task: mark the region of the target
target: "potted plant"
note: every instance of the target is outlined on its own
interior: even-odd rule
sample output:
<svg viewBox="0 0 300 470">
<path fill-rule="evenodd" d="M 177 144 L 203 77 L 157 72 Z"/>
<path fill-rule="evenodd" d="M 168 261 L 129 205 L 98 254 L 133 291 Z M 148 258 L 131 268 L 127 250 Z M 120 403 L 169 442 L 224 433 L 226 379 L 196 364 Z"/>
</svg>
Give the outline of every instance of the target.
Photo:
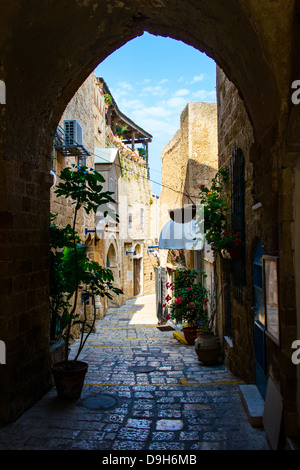
<svg viewBox="0 0 300 470">
<path fill-rule="evenodd" d="M 104 94 L 105 109 L 107 113 L 108 107 L 112 105 L 112 99 L 111 95 L 106 93 L 107 94 Z"/>
<path fill-rule="evenodd" d="M 228 221 L 228 215 L 230 210 L 224 191 L 224 184 L 229 180 L 229 169 L 227 165 L 219 169 L 212 181 L 211 187 L 209 188 L 204 185 L 200 185 L 200 201 L 204 208 L 204 225 L 205 237 L 208 243 L 211 245 L 212 249 L 221 253 L 223 257 L 227 258 L 234 259 L 240 256 L 242 242 L 241 233 L 230 230 L 227 229 Z"/>
<path fill-rule="evenodd" d="M 67 247 L 72 248 L 73 244 L 72 239 L 72 229 L 69 224 L 62 228 L 58 227 L 56 223 L 57 214 L 50 213 L 50 226 L 49 230 L 50 236 L 50 280 L 49 284 L 50 292 L 50 341 L 62 340 L 62 334 L 67 323 L 68 315 L 68 310 L 70 306 L 66 296 L 67 288 L 64 273 L 64 248 Z M 80 241 L 78 237 L 78 242 Z"/>
<path fill-rule="evenodd" d="M 199 330 L 205 330 L 209 327 L 210 321 L 207 308 L 208 298 L 208 292 L 200 280 L 196 279 L 200 277 L 207 277 L 203 271 L 199 271 L 195 269 L 182 268 L 174 271 L 174 284 L 167 282 L 167 287 L 171 289 L 174 295 L 172 297 L 168 294 L 162 307 L 168 309 L 169 313 L 165 315 L 166 321 L 170 318 L 174 320 L 178 323 L 184 323 L 182 331 L 188 344 L 194 344 L 196 338 Z"/>
<path fill-rule="evenodd" d="M 240 258 L 241 254 L 241 248 L 242 244 L 241 233 L 232 230 L 228 231 L 223 231 L 221 234 L 220 240 L 216 243 L 216 247 L 221 253 L 224 258 L 236 259 Z"/>
<path fill-rule="evenodd" d="M 51 272 L 55 274 L 60 284 L 57 289 L 58 292 L 50 288 L 50 294 L 56 294 L 59 307 L 56 311 L 56 317 L 59 317 L 60 333 L 65 342 L 65 356 L 63 361 L 53 364 L 52 369 L 57 390 L 59 396 L 67 398 L 79 398 L 81 393 L 84 379 L 88 367 L 87 363 L 77 360 L 88 337 L 93 330 L 96 318 L 96 309 L 95 300 L 96 296 L 112 298 L 112 293 L 119 295 L 123 292 L 112 285 L 113 275 L 111 270 L 102 267 L 97 263 L 89 259 L 87 255 L 87 247 L 81 243 L 76 228 L 78 212 L 82 209 L 88 214 L 96 211 L 99 206 L 115 201 L 111 198 L 112 193 L 103 191 L 104 178 L 93 169 L 73 165 L 62 170 L 60 174 L 60 181 L 54 193 L 58 196 L 69 198 L 72 202 L 74 209 L 72 226 L 67 225 L 59 230 L 55 224 L 51 229 L 52 239 L 56 240 L 52 245 L 52 254 L 50 260 L 57 265 L 52 267 Z M 74 359 L 69 360 L 69 350 L 74 330 L 80 327 L 80 339 L 78 349 Z M 83 304 L 83 313 L 78 311 L 79 297 L 80 292 L 82 294 Z M 87 307 L 88 302 L 92 308 L 91 318 L 87 318 Z"/>
<path fill-rule="evenodd" d="M 116 127 L 116 133 L 118 137 L 122 140 L 123 138 L 123 133 L 127 131 L 128 127 L 128 125 L 121 125 L 117 124 Z"/>
</svg>

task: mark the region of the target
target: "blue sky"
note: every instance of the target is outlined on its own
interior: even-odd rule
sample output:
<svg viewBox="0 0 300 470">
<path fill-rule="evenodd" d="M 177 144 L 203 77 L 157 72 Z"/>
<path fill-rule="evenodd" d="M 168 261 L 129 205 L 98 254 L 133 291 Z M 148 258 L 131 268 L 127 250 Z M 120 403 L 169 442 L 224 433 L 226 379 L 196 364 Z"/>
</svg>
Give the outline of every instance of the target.
<svg viewBox="0 0 300 470">
<path fill-rule="evenodd" d="M 216 101 L 216 66 L 214 61 L 204 54 L 193 48 L 181 42 L 168 38 L 158 37 L 145 33 L 142 37 L 135 38 L 106 58 L 95 70 L 96 76 L 104 78 L 120 110 L 137 124 L 153 136 L 153 140 L 149 145 L 149 156 L 150 178 L 153 182 L 153 193 L 159 195 L 161 188 L 160 184 L 161 180 L 160 171 L 161 171 L 160 158 L 161 151 L 180 127 L 180 115 L 187 103 L 193 101 Z"/>
</svg>

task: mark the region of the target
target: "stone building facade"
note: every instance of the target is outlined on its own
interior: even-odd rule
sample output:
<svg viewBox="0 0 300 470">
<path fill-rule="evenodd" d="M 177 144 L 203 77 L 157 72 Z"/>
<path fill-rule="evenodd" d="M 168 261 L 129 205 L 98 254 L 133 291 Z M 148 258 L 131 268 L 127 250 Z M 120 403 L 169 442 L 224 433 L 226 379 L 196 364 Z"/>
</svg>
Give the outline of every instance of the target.
<svg viewBox="0 0 300 470">
<path fill-rule="evenodd" d="M 120 147 L 111 148 L 105 153 L 111 155 L 112 150 L 113 156 L 109 163 L 97 157 L 97 152 L 103 155 L 103 149 L 95 149 L 95 168 L 103 175 L 106 180 L 104 188 L 110 191 L 114 186 L 118 206 L 112 209 L 112 215 L 105 218 L 101 207 L 97 213 L 95 222 L 97 235 L 100 239 L 95 245 L 95 251 L 100 262 L 112 269 L 118 287 L 123 290 L 124 295 L 115 298 L 109 305 L 121 305 L 128 299 L 138 295 L 146 295 L 155 293 L 155 272 L 156 260 L 150 253 L 148 247 L 157 245 L 158 230 L 155 226 L 155 218 L 158 211 L 158 204 L 154 205 L 155 198 L 152 194 L 152 182 L 148 179 L 146 166 L 135 159 L 131 160 L 129 155 L 124 155 Z M 118 213 L 119 219 L 118 224 L 114 219 L 113 213 Z"/>
<path fill-rule="evenodd" d="M 103 191 L 112 191 L 112 196 L 116 203 L 111 205 L 112 215 L 104 218 L 103 214 L 106 208 L 100 207 L 96 215 L 92 213 L 87 215 L 83 210 L 78 214 L 76 230 L 87 247 L 88 256 L 102 265 L 110 268 L 114 276 L 114 285 L 123 291 L 123 295 L 115 296 L 110 300 L 103 298 L 96 301 L 98 318 L 102 318 L 106 313 L 108 307 L 124 304 L 127 299 L 143 294 L 151 294 L 155 292 L 155 258 L 149 254 L 147 246 L 157 244 L 157 233 L 153 233 L 153 224 L 151 219 L 155 216 L 151 202 L 153 198 L 152 191 L 152 184 L 149 179 L 145 160 L 141 158 L 137 149 L 133 150 L 123 143 L 122 138 L 113 133 L 107 119 L 108 109 L 105 104 L 103 85 L 93 72 L 81 86 L 67 106 L 60 120 L 52 156 L 52 173 L 54 177 L 54 183 L 51 189 L 51 212 L 57 215 L 56 222 L 58 226 L 68 223 L 72 224 L 73 210 L 69 201 L 54 194 L 61 169 L 71 165 L 84 165 L 100 172 L 104 178 Z M 76 121 L 81 127 L 80 144 L 73 149 L 64 148 L 67 127 L 69 121 Z M 62 138 L 59 133 L 66 133 Z M 155 210 L 159 208 L 156 203 Z M 115 218 L 119 215 L 119 221 Z M 79 303 L 79 309 L 83 306 Z"/>
<path fill-rule="evenodd" d="M 101 126 L 105 132 L 105 128 L 99 111 L 98 116 L 95 112 L 95 93 L 99 94 L 98 98 L 99 102 L 104 101 L 97 87 L 97 80 L 95 74 L 91 74 L 81 86 L 67 106 L 62 116 L 58 126 L 58 138 L 55 138 L 52 155 L 52 173 L 54 176 L 54 183 L 51 189 L 50 209 L 52 213 L 57 214 L 57 225 L 72 223 L 72 217 L 73 213 L 71 205 L 62 197 L 56 197 L 54 191 L 59 180 L 58 176 L 63 169 L 71 165 L 80 165 L 83 163 L 89 168 L 94 168 L 94 159 L 95 137 L 97 134 L 94 130 Z M 67 155 L 63 155 L 64 135 L 61 142 L 59 140 L 59 130 L 61 129 L 63 134 L 65 134 L 65 122 L 74 120 L 82 127 L 82 142 L 84 147 L 87 152 L 81 152 L 76 148 L 73 153 L 78 152 L 81 156 L 74 156 L 70 150 Z M 78 215 L 76 231 L 77 230 L 83 241 L 86 237 L 85 230 L 94 228 L 94 219 L 92 214 L 86 215 L 82 210 Z"/>
<path fill-rule="evenodd" d="M 160 199 L 160 230 L 170 219 L 170 210 L 186 207 L 188 212 L 191 205 L 196 206 L 200 204 L 199 187 L 202 183 L 209 186 L 218 169 L 217 104 L 208 102 L 189 102 L 183 110 L 180 117 L 180 128 L 164 148 L 161 153 L 162 183 L 162 189 Z M 214 291 L 214 280 L 213 257 L 208 246 L 200 250 L 160 250 L 160 264 L 167 269 L 167 280 L 171 279 L 171 271 L 178 266 L 184 266 L 204 270 L 207 275 L 205 282 L 208 289 L 212 292 Z"/>
<path fill-rule="evenodd" d="M 292 263 L 288 268 L 288 262 L 278 244 L 279 238 L 279 224 L 277 208 L 278 200 L 277 192 L 281 184 L 287 198 L 291 195 L 294 183 L 291 171 L 287 167 L 283 172 L 281 182 L 276 178 L 277 170 L 276 164 L 270 165 L 262 159 L 259 166 L 254 167 L 253 162 L 254 153 L 253 144 L 255 140 L 254 131 L 243 102 L 235 86 L 219 67 L 217 73 L 219 161 L 219 166 L 228 165 L 231 169 L 230 181 L 227 188 L 228 198 L 231 208 L 231 224 L 234 223 L 234 190 L 236 178 L 241 178 L 239 200 L 243 202 L 239 209 L 243 211 L 244 226 L 241 228 L 244 234 L 244 252 L 239 260 L 227 261 L 217 254 L 216 261 L 216 272 L 218 283 L 222 287 L 220 308 L 218 318 L 218 331 L 224 348 L 226 365 L 239 377 L 251 384 L 255 384 L 264 400 L 268 401 L 274 415 L 283 407 L 278 418 L 281 422 L 281 434 L 295 437 L 298 431 L 297 416 L 295 405 L 297 393 L 296 382 L 296 367 L 291 359 L 293 338 L 296 334 L 291 318 L 292 288 L 294 275 Z M 285 202 L 281 209 L 285 223 L 293 219 L 290 207 Z M 274 265 L 274 283 L 268 283 L 268 262 Z M 290 284 L 283 289 L 281 269 L 286 271 L 286 277 L 290 278 Z M 286 239 L 281 243 L 286 244 L 291 243 L 289 230 L 286 230 Z M 239 160 L 238 175 L 234 173 L 234 164 Z M 273 397 L 268 396 L 268 387 L 273 387 Z M 268 178 L 272 185 L 265 185 Z M 286 302 L 291 305 L 286 311 Z M 278 445 L 285 445 L 280 440 Z"/>
</svg>

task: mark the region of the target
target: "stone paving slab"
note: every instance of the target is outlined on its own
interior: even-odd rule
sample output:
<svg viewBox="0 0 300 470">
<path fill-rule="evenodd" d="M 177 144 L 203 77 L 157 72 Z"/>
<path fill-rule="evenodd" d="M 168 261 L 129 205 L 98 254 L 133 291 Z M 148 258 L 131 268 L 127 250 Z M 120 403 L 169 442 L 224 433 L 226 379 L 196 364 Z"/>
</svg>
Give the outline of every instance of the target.
<svg viewBox="0 0 300 470">
<path fill-rule="evenodd" d="M 154 295 L 129 301 L 119 309 L 111 309 L 104 318 L 97 323 L 96 330 L 90 337 L 80 358 L 90 363 L 81 399 L 76 402 L 66 402 L 57 398 L 55 387 L 15 422 L 0 429 L 0 450 L 91 450 L 114 451 L 184 451 L 195 452 L 201 450 L 270 450 L 264 428 L 252 428 L 242 403 L 239 391 L 240 380 L 232 375 L 223 364 L 212 367 L 200 366 L 193 346 L 183 344 L 173 339 L 173 331 L 161 331 L 156 325 Z M 71 357 L 77 346 L 73 343 Z M 137 317 L 141 311 L 141 318 Z"/>
</svg>

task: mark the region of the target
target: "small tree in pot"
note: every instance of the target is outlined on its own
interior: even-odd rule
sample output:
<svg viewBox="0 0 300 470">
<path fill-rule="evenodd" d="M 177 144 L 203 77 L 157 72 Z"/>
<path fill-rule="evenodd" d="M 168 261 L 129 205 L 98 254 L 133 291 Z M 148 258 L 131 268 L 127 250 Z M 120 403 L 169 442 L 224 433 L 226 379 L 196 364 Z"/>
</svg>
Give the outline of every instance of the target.
<svg viewBox="0 0 300 470">
<path fill-rule="evenodd" d="M 113 202 L 112 192 L 104 191 L 102 185 L 105 181 L 101 174 L 92 169 L 85 167 L 78 167 L 74 166 L 63 169 L 60 175 L 60 181 L 54 193 L 58 196 L 69 198 L 74 206 L 73 224 L 60 229 L 52 222 L 50 233 L 52 237 L 52 252 L 51 257 L 52 267 L 50 271 L 54 276 L 53 282 L 57 281 L 59 285 L 50 287 L 51 301 L 57 306 L 56 315 L 60 321 L 62 331 L 61 335 L 65 341 L 65 360 L 53 365 L 52 369 L 59 397 L 78 398 L 81 393 L 83 382 L 87 369 L 87 363 L 77 360 L 95 324 L 96 316 L 95 296 L 112 298 L 112 294 L 122 294 L 121 290 L 113 286 L 113 275 L 111 270 L 102 267 L 97 263 L 89 259 L 86 252 L 87 247 L 81 244 L 76 229 L 77 218 L 79 210 L 83 209 L 86 213 L 96 212 L 99 206 Z M 68 359 L 70 344 L 73 339 L 72 331 L 77 324 L 81 329 L 78 350 L 73 360 Z M 84 311 L 82 316 L 77 311 L 79 293 L 83 294 L 84 304 Z M 92 320 L 87 318 L 86 304 L 91 300 L 92 310 Z"/>
</svg>

